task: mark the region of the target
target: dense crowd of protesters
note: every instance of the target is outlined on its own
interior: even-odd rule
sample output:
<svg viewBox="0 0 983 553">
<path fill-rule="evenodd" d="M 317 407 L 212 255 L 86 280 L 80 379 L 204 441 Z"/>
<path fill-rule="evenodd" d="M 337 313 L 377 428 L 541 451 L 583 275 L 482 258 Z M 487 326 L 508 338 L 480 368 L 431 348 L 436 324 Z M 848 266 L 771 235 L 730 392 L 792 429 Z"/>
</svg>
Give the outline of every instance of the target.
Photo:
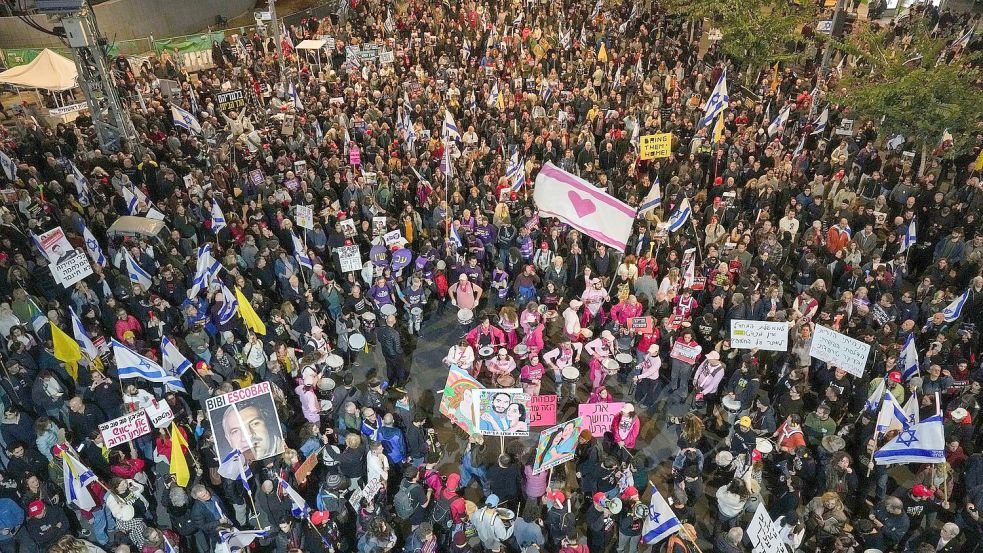
<svg viewBox="0 0 983 553">
<path fill-rule="evenodd" d="M 227 531 L 268 528 L 250 547 L 269 552 L 638 551 L 649 494 L 658 488 L 686 526 L 655 547 L 673 552 L 750 552 L 747 524 L 758 504 L 765 505 L 789 551 L 976 552 L 983 537 L 983 456 L 977 452 L 983 309 L 983 192 L 974 162 L 983 142 L 979 132 L 966 154 L 906 157 L 870 122 L 847 134 L 834 133 L 847 109 L 825 99 L 838 76 L 821 77 L 816 42 L 805 29 L 796 50 L 806 53 L 804 65 L 764 71 L 748 88 L 737 84 L 745 70 L 705 43 L 703 28 L 643 4 L 575 1 L 409 3 L 401 9 L 355 0 L 343 18 L 308 19 L 288 29 L 280 45 L 260 35 L 214 44 L 214 68 L 189 75 L 167 56 L 116 74 L 139 137 L 126 153 L 101 151 L 88 117 L 49 129 L 24 116 L 0 146 L 17 164 L 12 200 L 4 204 L 0 229 L 0 328 L 4 361 L 0 538 L 2 553 L 228 551 Z M 423 337 L 449 349 L 445 359 L 492 388 L 508 381 L 532 394 L 559 394 L 566 413 L 578 403 L 626 402 L 604 438 L 580 433 L 574 462 L 535 475 L 531 442 L 464 435 L 438 412 L 415 406 L 413 351 Z M 626 252 L 618 252 L 538 213 L 530 194 L 539 169 L 548 161 L 635 206 L 660 182 L 663 206 L 639 218 Z M 253 463 L 250 487 L 219 475 L 214 430 L 204 415 L 206 398 L 263 381 L 271 381 L 287 444 L 285 453 Z M 945 413 L 946 460 L 938 465 L 873 466 L 874 416 L 864 403 L 881 383 L 904 405 L 913 396 L 922 414 Z M 98 425 L 158 400 L 167 401 L 190 447 L 192 482 L 180 487 L 169 469 L 172 436 L 167 428 L 108 450 Z M 56 283 L 31 237 L 60 225 L 83 252 L 82 223 L 97 237 L 108 262 L 69 290 Z M 193 362 L 180 393 L 140 379 L 117 379 L 110 340 L 157 361 L 164 335 Z M 207 243 L 221 265 L 220 282 L 237 286 L 267 326 L 265 335 L 248 331 L 239 317 L 222 323 L 222 285 L 192 289 L 199 249 Z M 809 357 L 817 323 L 872 345 L 862 378 Z M 71 329 L 70 307 L 105 358 L 84 362 L 75 378 L 54 355 L 50 325 Z M 729 342 L 731 320 L 789 321 L 788 352 L 737 350 Z M 337 248 L 357 244 L 363 260 L 396 229 L 415 258 L 406 266 L 374 264 L 346 273 Z M 93 510 L 80 510 L 64 492 L 61 451 L 70 451 L 99 477 Z M 905 41 L 911 22 L 926 17 L 937 34 L 954 40 L 975 23 L 967 17 L 926 8 L 891 23 L 894 40 Z M 728 68 L 732 92 L 719 143 L 697 123 L 716 80 Z M 107 236 L 120 215 L 163 215 L 170 235 Z M 163 77 L 180 79 L 178 106 L 199 118 L 201 133 L 177 126 L 157 84 Z M 631 137 L 672 132 L 672 157 L 642 162 Z M 691 221 L 669 236 L 657 226 L 684 197 L 692 203 Z M 378 42 L 395 60 L 353 63 L 344 47 Z M 921 356 L 918 374 L 905 379 L 897 368 L 900 348 L 911 335 Z M 336 39 L 331 55 L 295 51 L 300 41 L 321 36 Z M 149 289 L 130 283 L 124 250 L 154 279 Z M 222 113 L 216 96 L 243 89 L 247 105 Z M 526 183 L 515 190 L 505 170 L 516 151 Z M 948 322 L 941 311 L 969 289 L 961 317 Z M 446 110 L 456 121 L 462 140 L 441 141 Z M 313 511 L 297 513 L 280 480 L 297 490 Z M 314 206 L 313 230 L 297 226 L 297 205 Z M 669 355 L 676 343 L 701 349 L 692 363 Z M 659 432 L 676 448 L 658 458 L 648 443 Z M 765 129 L 788 103 L 792 114 L 777 134 Z M 68 159 L 89 178 L 85 194 L 64 162 Z M 386 483 L 374 494 L 349 495 L 373 480 Z M 697 273 L 687 277 L 683 258 L 694 247 Z M 911 220 L 917 220 L 917 243 L 902 249 Z M 640 333 L 628 321 L 645 315 L 656 323 Z M 312 474 L 296 474 L 310 455 L 321 456 Z M 829 107 L 828 128 L 814 134 L 817 115 Z M 618 352 L 633 357 L 626 367 L 604 363 Z M 579 381 L 564 386 L 565 367 L 579 367 Z M 344 365 L 324 368 L 327 355 L 340 355 Z"/>
</svg>

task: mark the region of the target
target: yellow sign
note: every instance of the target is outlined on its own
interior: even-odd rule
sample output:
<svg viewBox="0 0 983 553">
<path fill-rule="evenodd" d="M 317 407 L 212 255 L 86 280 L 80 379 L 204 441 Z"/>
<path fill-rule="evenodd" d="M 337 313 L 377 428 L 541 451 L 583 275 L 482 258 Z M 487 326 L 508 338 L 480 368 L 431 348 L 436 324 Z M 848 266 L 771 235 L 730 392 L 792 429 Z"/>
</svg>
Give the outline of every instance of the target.
<svg viewBox="0 0 983 553">
<path fill-rule="evenodd" d="M 645 160 L 660 158 L 666 158 L 671 156 L 671 149 L 672 133 L 661 133 L 659 134 L 640 136 L 640 159 Z"/>
</svg>

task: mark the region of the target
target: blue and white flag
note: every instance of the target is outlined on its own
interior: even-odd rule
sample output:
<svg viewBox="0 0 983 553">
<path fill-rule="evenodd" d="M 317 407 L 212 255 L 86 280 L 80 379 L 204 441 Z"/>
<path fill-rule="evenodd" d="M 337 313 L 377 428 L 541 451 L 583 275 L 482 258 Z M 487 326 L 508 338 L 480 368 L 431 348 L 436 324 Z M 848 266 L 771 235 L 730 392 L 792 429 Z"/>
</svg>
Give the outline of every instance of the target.
<svg viewBox="0 0 983 553">
<path fill-rule="evenodd" d="M 662 197 L 659 178 L 657 176 L 650 190 L 643 200 L 638 209 L 638 213 L 640 216 L 652 210 L 661 205 L 662 201 Z"/>
<path fill-rule="evenodd" d="M 487 106 L 492 107 L 496 106 L 498 102 L 500 94 L 497 80 L 493 85 L 489 95 L 486 102 Z"/>
<path fill-rule="evenodd" d="M 798 157 L 804 147 L 806 139 L 806 137 L 802 136 L 799 143 L 796 148 L 793 152 L 793 158 Z"/>
<path fill-rule="evenodd" d="M 699 122 L 698 129 L 711 124 L 719 114 L 728 107 L 729 101 L 729 96 L 727 91 L 726 76 L 726 68 L 722 73 L 712 92 L 710 97 L 706 104 L 705 113 Z"/>
<path fill-rule="evenodd" d="M 673 212 L 668 221 L 668 232 L 675 232 L 682 228 L 691 215 L 691 207 L 688 198 L 684 198 L 680 203 L 676 210 Z"/>
<path fill-rule="evenodd" d="M 68 163 L 73 178 L 78 195 L 80 205 L 85 207 L 90 204 L 91 192 L 89 186 L 89 182 L 87 178 L 70 159 Z"/>
<path fill-rule="evenodd" d="M 186 389 L 179 378 L 163 369 L 159 364 L 131 350 L 114 338 L 111 343 L 117 367 L 119 379 L 140 378 L 153 382 L 164 384 L 167 389 L 184 393 Z"/>
<path fill-rule="evenodd" d="M 85 248 L 89 256 L 94 263 L 104 268 L 106 264 L 106 259 L 99 243 L 91 232 L 83 222 L 80 222 L 80 230 L 85 244 Z"/>
<path fill-rule="evenodd" d="M 307 253 L 304 245 L 298 237 L 297 238 L 291 229 L 291 238 L 294 251 L 294 256 L 299 265 L 309 269 L 313 269 L 313 262 Z"/>
<path fill-rule="evenodd" d="M 266 537 L 270 533 L 269 528 L 261 530 L 219 530 L 220 546 L 226 548 L 231 553 L 245 549 L 257 539 Z"/>
<path fill-rule="evenodd" d="M 909 334 L 905 341 L 898 360 L 900 372 L 902 373 L 903 381 L 907 381 L 911 377 L 915 375 L 919 372 L 919 360 L 917 350 L 915 346 L 913 334 Z"/>
<path fill-rule="evenodd" d="M 901 244 L 899 250 L 899 254 L 905 251 L 910 247 L 917 242 L 917 237 L 916 220 L 913 218 L 906 229 L 904 236 L 902 236 Z"/>
<path fill-rule="evenodd" d="M 455 244 L 456 248 L 463 248 L 463 242 L 457 229 L 452 221 L 450 228 L 450 240 Z"/>
<path fill-rule="evenodd" d="M 865 411 L 871 413 L 877 410 L 886 390 L 885 379 L 881 378 L 865 403 Z"/>
<path fill-rule="evenodd" d="M 511 184 L 511 188 L 512 192 L 518 192 L 525 183 L 525 159 L 520 159 L 518 149 L 516 149 L 511 156 L 507 169 L 506 174 Z"/>
<path fill-rule="evenodd" d="M 942 419 L 942 415 L 934 415 L 902 431 L 896 437 L 873 454 L 876 465 L 887 465 L 905 463 L 920 463 L 937 464 L 945 461 L 945 440 Z"/>
<path fill-rule="evenodd" d="M 211 282 L 217 275 L 222 266 L 211 254 L 211 244 L 207 244 L 198 248 L 198 254 L 196 270 L 188 296 L 193 298 L 203 289 L 207 289 Z"/>
<path fill-rule="evenodd" d="M 140 284 L 144 290 L 150 290 L 152 283 L 152 277 L 145 270 L 140 267 L 130 254 L 128 250 L 124 250 L 125 262 L 128 275 L 132 284 Z"/>
<path fill-rule="evenodd" d="M 770 124 L 768 128 L 768 133 L 769 137 L 773 136 L 782 128 L 786 125 L 790 114 L 791 104 L 788 104 L 781 110 L 779 114 Z"/>
<path fill-rule="evenodd" d="M 130 187 L 124 185 L 121 189 L 121 193 L 127 208 L 128 213 L 131 215 L 138 215 L 138 207 L 140 202 L 146 203 L 146 197 L 140 189 L 135 187 L 131 189 Z"/>
<path fill-rule="evenodd" d="M 653 488 L 648 515 L 644 521 L 642 527 L 641 544 L 656 544 L 681 529 L 682 525 L 658 489 Z"/>
<path fill-rule="evenodd" d="M 908 420 L 907 415 L 892 393 L 886 390 L 883 395 L 881 405 L 876 422 L 875 430 L 883 435 L 886 432 L 892 427 L 896 427 L 907 430 L 908 426 Z"/>
<path fill-rule="evenodd" d="M 195 133 L 202 133 L 202 128 L 196 117 L 191 113 L 177 106 L 172 104 L 171 107 L 172 118 L 175 125 Z"/>
<path fill-rule="evenodd" d="M 227 226 L 226 220 L 224 214 L 216 199 L 212 199 L 210 212 L 212 224 L 211 229 L 217 235 L 221 230 Z"/>
<path fill-rule="evenodd" d="M 410 152 L 415 152 L 415 141 L 417 137 L 415 131 L 412 121 L 410 117 L 410 112 L 404 112 L 404 118 L 403 125 L 406 132 L 406 141 L 407 147 Z"/>
<path fill-rule="evenodd" d="M 453 163 L 451 157 L 451 148 L 450 143 L 445 143 L 443 153 L 441 157 L 440 168 L 441 172 L 445 174 L 446 179 L 450 179 L 453 178 Z"/>
<path fill-rule="evenodd" d="M 226 479 L 239 481 L 244 487 L 247 492 L 251 492 L 251 488 L 249 481 L 253 475 L 248 463 L 240 450 L 236 449 L 226 455 L 221 461 L 217 470 L 220 475 Z"/>
<path fill-rule="evenodd" d="M 78 343 L 81 350 L 84 353 L 91 359 L 96 359 L 99 355 L 99 351 L 87 333 L 83 325 L 81 320 L 70 306 L 70 314 L 72 321 L 72 327 L 74 339 Z"/>
<path fill-rule="evenodd" d="M 553 91 L 548 81 L 544 80 L 541 87 L 540 92 L 540 98 L 543 105 L 546 106 L 549 102 L 553 95 Z"/>
<path fill-rule="evenodd" d="M 461 141 L 462 136 L 456 124 L 450 111 L 445 109 L 445 115 L 442 132 L 442 139 L 445 141 L 452 140 Z"/>
<path fill-rule="evenodd" d="M 4 152 L 0 150 L 0 168 L 2 168 L 4 173 L 8 180 L 13 181 L 16 175 L 16 165 L 10 157 Z"/>
<path fill-rule="evenodd" d="M 288 95 L 292 100 L 294 108 L 298 111 L 302 111 L 304 108 L 303 104 L 295 87 L 293 82 L 290 82 L 288 88 Z"/>
<path fill-rule="evenodd" d="M 222 325 L 229 323 L 234 318 L 238 311 L 238 300 L 235 294 L 226 287 L 223 282 L 222 287 L 222 294 L 224 301 L 217 314 L 218 323 Z"/>
<path fill-rule="evenodd" d="M 827 106 L 819 116 L 818 118 L 814 123 L 814 129 L 811 135 L 819 134 L 825 131 L 828 126 L 829 112 L 829 107 Z"/>
<path fill-rule="evenodd" d="M 945 322 L 954 322 L 960 318 L 964 307 L 969 295 L 969 290 L 968 288 L 943 310 L 944 318 Z"/>
<path fill-rule="evenodd" d="M 96 503 L 87 487 L 90 483 L 98 481 L 92 470 L 87 467 L 69 452 L 63 449 L 62 455 L 64 482 L 64 494 L 67 501 L 74 504 L 81 510 L 90 511 L 95 508 Z"/>
<path fill-rule="evenodd" d="M 173 546 L 169 541 L 165 534 L 163 532 L 161 533 L 163 540 L 163 553 L 177 553 Z"/>
<path fill-rule="evenodd" d="M 161 365 L 167 371 L 180 376 L 192 367 L 190 362 L 172 341 L 163 335 L 161 342 Z"/>
<path fill-rule="evenodd" d="M 306 518 L 310 516 L 311 510 L 306 503 L 302 496 L 285 481 L 279 478 L 281 491 L 289 497 L 292 505 L 291 512 L 294 517 L 301 518 Z"/>
</svg>

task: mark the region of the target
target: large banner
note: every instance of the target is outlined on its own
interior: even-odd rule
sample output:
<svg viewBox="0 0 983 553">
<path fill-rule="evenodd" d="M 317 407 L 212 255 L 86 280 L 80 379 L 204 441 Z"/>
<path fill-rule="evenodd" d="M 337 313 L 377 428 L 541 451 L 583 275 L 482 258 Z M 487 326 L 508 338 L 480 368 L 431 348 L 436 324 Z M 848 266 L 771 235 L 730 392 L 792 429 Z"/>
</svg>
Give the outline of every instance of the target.
<svg viewBox="0 0 983 553">
<path fill-rule="evenodd" d="M 788 339 L 789 323 L 785 322 L 742 320 L 731 320 L 730 337 L 731 346 L 736 349 L 756 349 L 771 351 L 788 351 Z"/>
<path fill-rule="evenodd" d="M 479 433 L 484 435 L 501 436 L 529 436 L 530 395 L 524 393 L 521 388 L 511 388 L 509 389 L 483 389 L 478 391 L 477 417 Z"/>
<path fill-rule="evenodd" d="M 241 451 L 249 461 L 265 459 L 284 452 L 284 437 L 272 395 L 269 382 L 262 382 L 251 386 L 207 399 L 205 404 L 215 441 L 218 458 L 223 459 L 231 452 L 235 450 Z"/>
<path fill-rule="evenodd" d="M 533 474 L 537 474 L 574 458 L 578 438 L 582 424 L 582 419 L 578 417 L 572 420 L 547 429 L 541 432 L 539 439 L 533 464 Z"/>
<path fill-rule="evenodd" d="M 582 419 L 582 429 L 590 431 L 594 437 L 601 437 L 611 429 L 612 422 L 614 418 L 625 404 L 624 402 L 612 402 L 608 403 L 580 404 L 578 407 L 578 417 Z"/>
<path fill-rule="evenodd" d="M 439 407 L 439 412 L 461 428 L 470 435 L 475 433 L 477 424 L 475 420 L 476 402 L 475 391 L 483 388 L 481 384 L 462 369 L 451 364 Z"/>
<path fill-rule="evenodd" d="M 816 325 L 812 340 L 809 355 L 829 364 L 843 369 L 848 373 L 858 377 L 863 375 L 870 348 L 869 344 L 852 338 L 821 325 Z"/>
<path fill-rule="evenodd" d="M 116 419 L 100 424 L 99 429 L 107 449 L 124 444 L 151 432 L 151 427 L 143 409 L 139 411 L 125 415 Z"/>
</svg>

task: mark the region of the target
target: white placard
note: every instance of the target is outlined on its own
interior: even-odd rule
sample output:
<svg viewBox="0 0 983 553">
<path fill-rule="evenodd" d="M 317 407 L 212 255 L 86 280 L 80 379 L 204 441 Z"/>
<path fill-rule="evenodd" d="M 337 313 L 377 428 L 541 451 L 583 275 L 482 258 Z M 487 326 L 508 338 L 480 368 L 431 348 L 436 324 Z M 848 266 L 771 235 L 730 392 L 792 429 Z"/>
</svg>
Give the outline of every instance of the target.
<svg viewBox="0 0 983 553">
<path fill-rule="evenodd" d="M 756 349 L 771 351 L 788 351 L 788 334 L 789 324 L 785 322 L 742 320 L 731 320 L 730 338 L 731 346 L 737 349 Z"/>
<path fill-rule="evenodd" d="M 395 59 L 394 52 L 390 51 L 381 51 L 379 57 L 379 61 L 384 64 L 393 63 Z"/>
<path fill-rule="evenodd" d="M 834 130 L 834 134 L 847 136 L 851 136 L 853 134 L 854 120 L 850 119 L 842 119 L 839 127 Z"/>
<path fill-rule="evenodd" d="M 160 401 L 154 400 L 145 410 L 146 414 L 154 428 L 158 429 L 166 427 L 174 420 L 174 415 L 172 409 L 166 401 Z"/>
<path fill-rule="evenodd" d="M 780 530 L 771 518 L 764 506 L 764 503 L 759 503 L 754 515 L 747 529 L 747 535 L 753 546 L 753 553 L 785 553 L 786 549 L 781 538 Z"/>
<path fill-rule="evenodd" d="M 80 281 L 93 273 L 92 268 L 87 255 L 79 249 L 75 249 L 67 239 L 61 227 L 57 227 L 38 236 L 38 242 L 49 261 L 49 266 L 56 281 L 66 288 L 70 288 Z"/>
<path fill-rule="evenodd" d="M 140 410 L 99 425 L 99 429 L 104 441 L 106 448 L 111 448 L 126 443 L 151 432 L 151 427 L 145 414 L 144 410 Z"/>
<path fill-rule="evenodd" d="M 401 230 L 398 229 L 387 233 L 383 237 L 384 242 L 388 246 L 392 245 L 403 240 Z"/>
<path fill-rule="evenodd" d="M 677 341 L 674 344 L 669 357 L 688 363 L 693 364 L 700 353 L 702 349 L 700 345 L 689 346 Z"/>
<path fill-rule="evenodd" d="M 863 375 L 870 348 L 869 344 L 849 337 L 821 325 L 816 325 L 810 349 L 810 356 L 842 369 L 851 374 L 858 377 Z"/>
<path fill-rule="evenodd" d="M 297 205 L 296 210 L 295 217 L 297 225 L 308 230 L 313 230 L 314 226 L 314 215 L 312 206 L 302 205 Z"/>
<path fill-rule="evenodd" d="M 355 245 L 345 246 L 337 248 L 341 270 L 344 273 L 358 271 L 362 269 L 362 264 L 359 246 Z"/>
</svg>

